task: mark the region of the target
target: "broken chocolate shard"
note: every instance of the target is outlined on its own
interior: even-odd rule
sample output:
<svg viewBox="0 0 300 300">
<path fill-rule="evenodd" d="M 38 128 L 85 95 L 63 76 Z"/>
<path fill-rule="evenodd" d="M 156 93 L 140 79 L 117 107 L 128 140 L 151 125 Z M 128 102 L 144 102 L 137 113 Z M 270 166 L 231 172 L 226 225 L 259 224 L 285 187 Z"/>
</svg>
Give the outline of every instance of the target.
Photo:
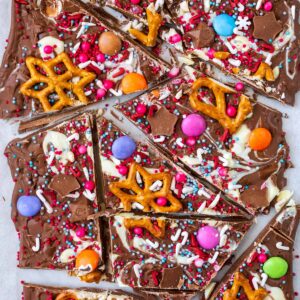
<svg viewBox="0 0 300 300">
<path fill-rule="evenodd" d="M 169 112 L 165 107 L 161 107 L 157 112 L 155 112 L 153 116 L 148 116 L 147 118 L 150 124 L 152 134 L 156 136 L 157 135 L 171 136 L 174 132 L 174 128 L 178 119 L 177 116 Z"/>
<path fill-rule="evenodd" d="M 212 27 L 209 26 L 205 23 L 201 22 L 195 29 L 188 32 L 185 35 L 186 38 L 190 38 L 193 44 L 194 48 L 201 48 L 210 46 L 212 42 L 213 42 L 215 37 L 215 33 Z"/>
<path fill-rule="evenodd" d="M 92 209 L 89 208 L 88 200 L 85 197 L 81 196 L 76 200 L 72 201 L 72 202 L 69 206 L 71 214 L 70 219 L 71 222 L 77 222 L 82 220 L 87 219 L 87 217 L 93 213 Z"/>
<path fill-rule="evenodd" d="M 282 31 L 282 24 L 278 21 L 276 19 L 274 12 L 269 12 L 262 16 L 256 16 L 253 18 L 254 28 L 253 36 L 258 39 L 261 39 L 268 43 L 272 43 L 273 39 Z"/>
<path fill-rule="evenodd" d="M 167 268 L 163 269 L 162 274 L 162 279 L 160 283 L 160 287 L 163 289 L 165 288 L 169 288 L 180 289 L 183 284 L 184 284 L 184 280 L 182 280 L 183 272 L 183 270 L 181 266 L 176 266 L 178 267 L 171 268 Z"/>
<path fill-rule="evenodd" d="M 80 188 L 80 185 L 75 177 L 72 175 L 58 174 L 53 177 L 49 185 L 49 188 L 53 190 L 58 193 L 59 193 L 60 196 L 65 197 Z"/>
</svg>

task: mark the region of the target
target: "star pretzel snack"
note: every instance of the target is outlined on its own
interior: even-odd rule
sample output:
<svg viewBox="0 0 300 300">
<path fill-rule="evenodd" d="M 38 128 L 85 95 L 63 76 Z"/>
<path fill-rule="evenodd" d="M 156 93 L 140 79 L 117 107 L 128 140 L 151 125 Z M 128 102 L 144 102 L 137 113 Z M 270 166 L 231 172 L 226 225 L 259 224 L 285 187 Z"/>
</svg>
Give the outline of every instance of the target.
<svg viewBox="0 0 300 300">
<path fill-rule="evenodd" d="M 84 87 L 96 78 L 96 74 L 80 69 L 74 65 L 67 54 L 63 52 L 55 58 L 45 62 L 40 59 L 32 57 L 26 57 L 26 64 L 30 72 L 31 78 L 21 86 L 20 91 L 23 94 L 30 97 L 38 99 L 42 104 L 44 111 L 51 111 L 60 110 L 66 106 L 73 106 L 74 102 L 73 97 L 66 94 L 65 90 L 69 91 L 71 94 L 75 94 L 80 102 L 86 105 L 89 101 L 84 92 Z M 62 62 L 67 70 L 64 74 L 58 75 L 55 71 L 55 67 Z M 54 105 L 50 105 L 49 94 L 56 93 L 58 100 Z M 41 90 L 34 90 L 37 85 L 43 86 Z M 38 71 L 37 67 L 44 71 L 45 75 Z M 78 83 L 74 80 L 79 78 Z M 43 87 L 45 83 L 46 87 L 44 89 Z"/>
</svg>

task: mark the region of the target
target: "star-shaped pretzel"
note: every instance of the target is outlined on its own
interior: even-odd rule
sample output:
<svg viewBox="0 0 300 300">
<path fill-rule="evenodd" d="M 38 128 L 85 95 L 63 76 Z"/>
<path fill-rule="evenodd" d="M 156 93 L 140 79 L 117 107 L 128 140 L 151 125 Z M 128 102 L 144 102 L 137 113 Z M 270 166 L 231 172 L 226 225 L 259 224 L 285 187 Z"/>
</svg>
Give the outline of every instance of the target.
<svg viewBox="0 0 300 300">
<path fill-rule="evenodd" d="M 75 94 L 80 102 L 87 104 L 88 100 L 84 92 L 84 87 L 95 79 L 96 75 L 95 74 L 81 69 L 74 65 L 68 55 L 63 52 L 53 59 L 46 61 L 33 57 L 26 57 L 26 64 L 29 70 L 31 78 L 21 86 L 20 92 L 27 96 L 38 99 L 41 103 L 45 112 L 59 110 L 66 106 L 72 106 L 74 102 L 73 99 L 68 96 L 65 91 L 67 90 Z M 61 75 L 56 74 L 54 67 L 61 63 L 63 63 L 67 71 Z M 58 100 L 53 106 L 49 101 L 49 95 L 54 93 L 58 96 Z M 47 86 L 41 90 L 35 90 L 34 86 L 42 83 Z M 38 67 L 44 71 L 47 75 L 43 75 L 36 67 Z M 72 80 L 76 79 L 79 78 L 78 82 L 72 82 Z"/>
<path fill-rule="evenodd" d="M 204 77 L 200 77 L 194 82 L 192 86 L 192 90 L 189 98 L 191 106 L 196 110 L 201 112 L 218 121 L 224 128 L 228 129 L 231 134 L 235 133 L 246 118 L 248 114 L 252 111 L 252 106 L 250 101 L 245 95 L 241 95 L 237 113 L 234 119 L 229 117 L 226 113 L 226 103 L 225 94 L 231 93 L 235 93 L 234 90 L 218 83 L 210 78 Z M 216 106 L 203 102 L 198 99 L 198 90 L 202 87 L 206 87 L 212 90 L 215 97 Z"/>
<path fill-rule="evenodd" d="M 124 220 L 124 226 L 128 229 L 134 228 L 137 227 L 143 228 L 150 232 L 152 235 L 158 238 L 163 238 L 165 234 L 165 220 L 161 219 L 157 219 L 157 225 L 153 224 L 153 223 L 150 218 L 137 219 L 135 218 L 127 218 L 125 219 Z"/>
<path fill-rule="evenodd" d="M 223 297 L 223 300 L 238 300 L 237 295 L 241 289 L 239 288 L 243 288 L 244 292 L 247 296 L 247 299 L 252 300 L 263 300 L 268 294 L 268 293 L 265 289 L 261 288 L 257 289 L 258 290 L 253 290 L 250 284 L 248 279 L 241 273 L 237 271 L 234 275 L 234 281 L 231 289 L 226 290 Z"/>
<path fill-rule="evenodd" d="M 148 47 L 154 47 L 156 44 L 157 37 L 159 28 L 160 28 L 162 22 L 162 18 L 160 14 L 153 12 L 149 9 L 146 9 L 147 18 L 148 26 L 149 30 L 147 35 L 140 31 L 136 29 L 132 28 L 129 29 L 130 34 L 131 34 L 138 40 L 143 44 Z"/>
<path fill-rule="evenodd" d="M 182 209 L 182 205 L 180 201 L 176 198 L 173 195 L 170 188 L 172 179 L 170 174 L 166 172 L 159 173 L 155 174 L 150 174 L 142 167 L 136 163 L 133 163 L 130 168 L 127 180 L 116 182 L 112 182 L 109 186 L 111 192 L 121 200 L 125 211 L 131 211 L 132 203 L 136 202 L 142 205 L 144 212 L 148 212 L 152 209 L 156 212 L 164 213 L 171 212 L 177 212 Z M 161 206 L 157 204 L 155 200 L 160 197 L 165 197 L 168 201 L 170 205 L 166 206 Z M 141 177 L 143 181 L 143 187 L 140 187 L 136 179 L 137 171 Z M 161 185 L 159 190 L 153 189 L 153 185 L 159 181 Z"/>
</svg>

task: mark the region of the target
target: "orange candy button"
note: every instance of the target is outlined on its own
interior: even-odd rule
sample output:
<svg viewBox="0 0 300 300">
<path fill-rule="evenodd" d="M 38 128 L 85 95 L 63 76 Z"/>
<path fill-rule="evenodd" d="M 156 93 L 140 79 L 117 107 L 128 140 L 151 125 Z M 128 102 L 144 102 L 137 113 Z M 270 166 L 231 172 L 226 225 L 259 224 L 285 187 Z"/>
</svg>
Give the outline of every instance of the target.
<svg viewBox="0 0 300 300">
<path fill-rule="evenodd" d="M 121 88 L 124 94 L 128 94 L 143 90 L 147 89 L 148 87 L 147 82 L 145 78 L 142 74 L 136 73 L 127 73 L 123 78 L 121 84 Z"/>
<path fill-rule="evenodd" d="M 272 140 L 272 136 L 269 130 L 265 128 L 255 128 L 251 133 L 249 138 L 249 142 L 248 142 L 251 149 L 260 151 L 266 149 L 270 144 Z"/>
<path fill-rule="evenodd" d="M 77 269 L 87 267 L 89 264 L 92 268 L 91 272 L 92 271 L 95 270 L 98 266 L 100 258 L 99 259 L 99 255 L 96 251 L 89 249 L 87 249 L 82 251 L 77 255 L 76 260 L 76 267 Z"/>
</svg>

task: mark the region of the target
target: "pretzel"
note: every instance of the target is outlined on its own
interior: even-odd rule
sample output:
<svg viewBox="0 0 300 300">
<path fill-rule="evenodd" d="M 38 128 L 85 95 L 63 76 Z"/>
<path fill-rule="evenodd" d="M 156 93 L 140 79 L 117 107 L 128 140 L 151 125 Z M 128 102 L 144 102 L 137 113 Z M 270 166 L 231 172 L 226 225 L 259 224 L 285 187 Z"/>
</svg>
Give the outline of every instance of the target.
<svg viewBox="0 0 300 300">
<path fill-rule="evenodd" d="M 232 135 L 237 130 L 246 118 L 248 114 L 252 111 L 252 106 L 250 101 L 245 95 L 241 95 L 237 113 L 236 117 L 234 119 L 229 117 L 226 113 L 226 108 L 225 93 L 234 93 L 234 90 L 225 86 L 219 84 L 211 79 L 207 77 L 200 77 L 194 82 L 192 86 L 192 90 L 189 98 L 192 108 L 205 114 L 214 119 L 218 120 L 221 125 L 225 128 L 229 130 Z M 198 100 L 198 90 L 202 87 L 206 87 L 212 90 L 215 96 L 216 106 L 202 102 Z"/>
<path fill-rule="evenodd" d="M 227 59 L 230 55 L 230 53 L 228 52 L 218 51 L 220 52 L 215 52 L 214 55 L 215 58 L 220 59 Z"/>
<path fill-rule="evenodd" d="M 139 219 L 131 218 L 127 218 L 125 219 L 124 220 L 124 226 L 128 229 L 130 229 L 136 227 L 140 227 L 145 229 L 151 233 L 154 237 L 159 238 L 163 238 L 165 234 L 165 220 L 161 219 L 157 219 L 158 226 L 152 223 L 150 218 Z"/>
<path fill-rule="evenodd" d="M 225 291 L 223 296 L 223 300 L 237 300 L 237 294 L 238 294 L 241 287 L 243 288 L 244 292 L 247 296 L 247 300 L 263 300 L 268 294 L 268 293 L 265 289 L 261 288 L 257 289 L 258 290 L 253 290 L 250 284 L 248 279 L 241 273 L 237 271 L 234 275 L 234 281 L 232 286 L 230 290 Z"/>
<path fill-rule="evenodd" d="M 100 280 L 103 274 L 98 270 L 96 270 L 94 271 L 89 273 L 81 276 L 79 276 L 79 279 L 84 282 L 91 283 L 99 283 Z"/>
<path fill-rule="evenodd" d="M 143 210 L 145 212 L 149 212 L 151 207 L 156 212 L 164 213 L 169 212 L 177 212 L 182 209 L 182 205 L 180 201 L 176 198 L 175 198 L 170 190 L 171 182 L 171 176 L 169 173 L 165 172 L 154 174 L 150 174 L 142 167 L 136 163 L 132 163 L 129 171 L 128 178 L 125 180 L 117 182 L 112 182 L 109 186 L 110 191 L 122 201 L 125 211 L 131 211 L 131 203 L 136 202 L 140 203 L 144 207 Z M 153 183 L 158 180 L 162 181 L 163 185 L 159 191 L 151 191 L 150 188 Z M 160 197 L 165 197 L 169 202 L 171 206 L 161 206 L 157 204 L 155 200 Z M 145 187 L 141 188 L 136 181 L 136 175 L 137 171 L 141 175 L 143 179 L 144 186 Z M 129 193 L 133 190 L 133 194 Z M 130 192 L 124 191 L 124 189 L 129 191 Z"/>
<path fill-rule="evenodd" d="M 263 62 L 261 62 L 254 76 L 260 79 L 264 79 L 264 78 L 268 81 L 275 81 L 275 79 L 274 74 L 272 69 L 267 63 Z"/>
<path fill-rule="evenodd" d="M 26 57 L 26 64 L 29 70 L 31 78 L 21 86 L 20 92 L 27 96 L 38 99 L 41 103 L 44 111 L 48 111 L 61 110 L 64 106 L 73 106 L 73 100 L 66 94 L 64 90 L 68 90 L 75 94 L 82 103 L 87 104 L 88 100 L 84 92 L 84 87 L 95 79 L 96 75 L 88 71 L 82 70 L 74 65 L 68 55 L 63 52 L 53 59 L 46 61 L 33 57 Z M 67 69 L 65 73 L 61 75 L 56 74 L 54 70 L 55 65 L 63 63 Z M 59 99 L 52 107 L 47 96 L 55 92 L 58 95 Z M 31 88 L 40 83 L 44 83 L 48 86 L 38 92 Z M 40 73 L 36 68 L 36 65 L 46 72 L 46 76 Z M 72 83 L 71 80 L 76 77 L 82 78 L 76 83 Z"/>
<path fill-rule="evenodd" d="M 56 300 L 78 300 L 78 298 L 75 293 L 71 292 L 63 292 L 58 295 L 57 296 L 55 299 Z"/>
<path fill-rule="evenodd" d="M 160 14 L 153 12 L 149 9 L 146 9 L 147 18 L 148 26 L 148 33 L 147 35 L 140 31 L 136 29 L 132 28 L 129 29 L 129 33 L 132 35 L 143 44 L 148 47 L 154 47 L 156 44 L 157 37 L 159 28 L 160 28 L 162 22 L 162 18 Z"/>
</svg>

